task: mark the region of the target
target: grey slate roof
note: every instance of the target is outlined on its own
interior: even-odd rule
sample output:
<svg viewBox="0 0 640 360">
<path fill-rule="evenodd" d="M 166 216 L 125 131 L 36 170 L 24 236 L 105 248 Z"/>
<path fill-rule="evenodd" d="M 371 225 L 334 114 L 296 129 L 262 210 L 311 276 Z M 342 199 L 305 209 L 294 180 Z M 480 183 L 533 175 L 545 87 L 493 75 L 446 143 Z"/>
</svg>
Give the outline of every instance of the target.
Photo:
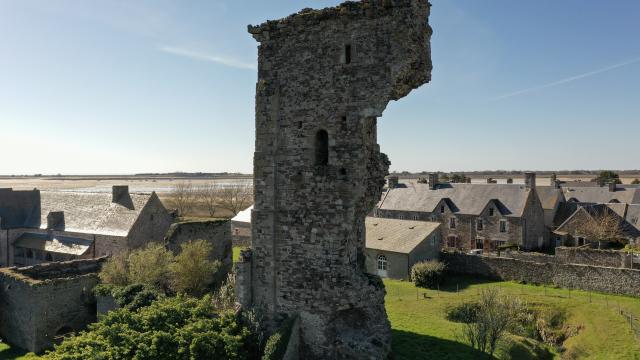
<svg viewBox="0 0 640 360">
<path fill-rule="evenodd" d="M 41 213 L 40 228 L 45 229 L 47 225 L 47 215 L 53 211 L 64 211 L 65 231 L 94 234 L 121 236 L 126 236 L 133 225 L 138 218 L 140 213 L 151 197 L 149 194 L 130 194 L 130 201 L 119 203 L 112 203 L 112 193 L 59 192 L 41 191 Z"/>
<path fill-rule="evenodd" d="M 580 206 L 556 229 L 556 232 L 560 233 L 564 232 L 565 226 L 571 223 L 572 219 L 580 212 L 585 212 L 594 217 L 602 214 L 606 211 L 613 212 L 619 218 L 621 229 L 627 237 L 636 238 L 640 237 L 640 228 L 638 224 L 638 217 L 640 214 L 640 206 L 614 203 L 612 204 L 600 204 Z"/>
<path fill-rule="evenodd" d="M 551 186 L 536 186 L 536 192 L 537 192 L 542 205 L 543 209 L 548 210 L 553 210 L 560 199 L 562 199 L 563 194 L 561 189 L 556 188 Z"/>
<path fill-rule="evenodd" d="M 76 255 L 82 255 L 86 253 L 92 245 L 92 241 L 75 237 L 63 236 L 57 235 L 51 239 L 47 234 L 29 233 L 28 232 L 21 235 L 14 244 L 15 246 L 30 249 L 41 250 L 49 252 Z"/>
<path fill-rule="evenodd" d="M 615 192 L 610 192 L 607 186 L 604 187 L 594 186 L 588 187 L 563 187 L 563 192 L 566 199 L 568 201 L 573 198 L 579 201 L 577 202 L 599 204 L 610 203 L 615 200 L 622 203 L 633 204 L 640 204 L 640 188 L 634 187 L 618 186 Z"/>
<path fill-rule="evenodd" d="M 384 210 L 397 210 L 423 212 L 434 212 L 440 200 L 445 199 L 454 206 L 453 211 L 460 214 L 479 215 L 486 207 L 490 201 L 495 201 L 503 215 L 515 217 L 521 217 L 530 191 L 526 189 L 524 185 L 516 184 L 439 184 L 435 190 L 430 190 L 428 184 L 416 183 L 402 183 L 397 187 L 388 189 L 377 206 Z"/>
<path fill-rule="evenodd" d="M 366 231 L 366 248 L 408 254 L 423 241 L 432 235 L 439 227 L 441 223 L 431 222 L 393 219 L 385 218 L 367 217 L 365 221 Z"/>
</svg>

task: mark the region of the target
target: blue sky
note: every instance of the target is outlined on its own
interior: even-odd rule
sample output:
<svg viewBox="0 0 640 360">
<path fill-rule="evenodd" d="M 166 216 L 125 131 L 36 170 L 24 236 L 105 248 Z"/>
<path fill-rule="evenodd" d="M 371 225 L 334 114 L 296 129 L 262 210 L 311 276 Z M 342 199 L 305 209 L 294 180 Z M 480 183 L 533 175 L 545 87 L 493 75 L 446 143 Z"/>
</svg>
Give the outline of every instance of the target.
<svg viewBox="0 0 640 360">
<path fill-rule="evenodd" d="M 254 106 L 256 43 L 246 31 L 246 25 L 282 17 L 303 8 L 337 5 L 340 1 L 236 0 L 232 1 L 124 0 L 0 0 L 0 174 L 59 173 L 90 174 L 180 171 L 251 171 L 254 140 Z M 393 170 L 567 169 L 640 168 L 638 144 L 640 122 L 640 1 L 550 0 L 528 1 L 498 0 L 433 0 L 431 23 L 433 28 L 432 55 L 434 64 L 433 81 L 398 102 L 391 103 L 379 121 L 379 144 L 391 158 Z"/>
</svg>

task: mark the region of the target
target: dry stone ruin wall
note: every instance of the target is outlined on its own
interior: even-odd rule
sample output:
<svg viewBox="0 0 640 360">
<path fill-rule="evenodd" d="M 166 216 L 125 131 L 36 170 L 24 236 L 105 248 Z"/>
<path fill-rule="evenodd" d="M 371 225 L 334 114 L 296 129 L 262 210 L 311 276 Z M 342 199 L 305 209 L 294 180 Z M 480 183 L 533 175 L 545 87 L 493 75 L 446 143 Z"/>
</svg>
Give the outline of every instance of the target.
<svg viewBox="0 0 640 360">
<path fill-rule="evenodd" d="M 379 199 L 389 163 L 379 149 L 376 138 L 376 121 L 391 100 L 398 100 L 430 79 L 430 28 L 428 24 L 429 6 L 427 0 L 364 0 L 322 10 L 307 9 L 284 19 L 249 27 L 249 31 L 260 44 L 258 80 L 256 90 L 256 146 L 254 158 L 255 205 L 252 217 L 252 248 L 250 272 L 246 263 L 240 265 L 239 285 L 242 303 L 262 310 L 274 326 L 287 314 L 300 314 L 301 356 L 311 359 L 328 358 L 385 358 L 389 352 L 391 333 L 384 307 L 384 287 L 379 278 L 364 274 L 364 218 Z"/>
</svg>

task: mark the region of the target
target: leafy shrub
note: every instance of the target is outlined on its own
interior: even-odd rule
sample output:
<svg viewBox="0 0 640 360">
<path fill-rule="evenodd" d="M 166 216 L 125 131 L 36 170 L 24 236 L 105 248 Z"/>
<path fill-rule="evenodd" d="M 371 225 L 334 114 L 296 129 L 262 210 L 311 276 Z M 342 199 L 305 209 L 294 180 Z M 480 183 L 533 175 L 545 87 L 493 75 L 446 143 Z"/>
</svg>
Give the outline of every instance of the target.
<svg viewBox="0 0 640 360">
<path fill-rule="evenodd" d="M 209 243 L 204 240 L 196 240 L 181 245 L 181 251 L 169 266 L 172 274 L 172 289 L 178 293 L 186 293 L 195 296 L 201 296 L 210 288 L 214 281 L 215 276 L 221 266 L 221 262 L 210 260 L 213 248 Z"/>
<path fill-rule="evenodd" d="M 98 296 L 111 296 L 119 307 L 134 311 L 138 310 L 139 308 L 151 305 L 152 302 L 162 297 L 162 294 L 153 288 L 143 284 L 134 284 L 126 286 L 117 286 L 105 284 L 100 284 L 94 288 L 93 293 Z"/>
<path fill-rule="evenodd" d="M 284 357 L 289 341 L 293 327 L 296 317 L 289 317 L 275 333 L 268 338 L 266 343 L 264 352 L 262 360 L 280 360 Z"/>
<path fill-rule="evenodd" d="M 163 245 L 152 243 L 143 249 L 137 250 L 131 253 L 128 258 L 128 276 L 129 284 L 146 284 L 154 287 L 158 289 L 167 289 L 170 284 L 171 275 L 169 266 L 173 260 L 173 255 Z"/>
<path fill-rule="evenodd" d="M 96 323 L 89 325 L 89 329 L 76 336 L 65 339 L 62 344 L 56 346 L 54 351 L 46 354 L 43 359 L 62 360 L 101 359 L 133 359 L 140 360 L 163 359 L 250 359 L 251 350 L 255 341 L 250 331 L 238 321 L 236 316 L 229 312 L 218 314 L 211 303 L 211 298 L 206 296 L 200 300 L 183 296 L 172 298 L 166 298 L 153 302 L 150 306 L 141 308 L 137 312 L 121 309 L 110 312 Z"/>
<path fill-rule="evenodd" d="M 129 285 L 128 266 L 128 253 L 122 252 L 111 256 L 103 265 L 102 269 L 99 275 L 100 278 L 103 283 L 121 286 Z"/>
<path fill-rule="evenodd" d="M 466 323 L 470 323 L 475 322 L 477 318 L 477 314 L 480 308 L 479 303 L 475 302 L 466 302 L 447 309 L 446 314 L 446 319 L 453 322 Z"/>
<path fill-rule="evenodd" d="M 434 260 L 430 261 L 416 263 L 412 268 L 411 271 L 411 278 L 417 287 L 430 288 L 432 289 L 437 287 L 440 283 L 444 275 L 445 265 L 439 261 Z"/>
<path fill-rule="evenodd" d="M 100 276 L 103 283 L 118 286 L 126 286 L 136 284 L 141 284 L 168 294 L 183 293 L 193 296 L 200 296 L 210 290 L 221 266 L 220 262 L 210 259 L 214 248 L 203 239 L 183 244 L 180 254 L 175 256 L 160 244 L 150 244 L 145 248 L 136 250 L 128 254 L 117 254 L 110 258 L 103 267 Z"/>
</svg>

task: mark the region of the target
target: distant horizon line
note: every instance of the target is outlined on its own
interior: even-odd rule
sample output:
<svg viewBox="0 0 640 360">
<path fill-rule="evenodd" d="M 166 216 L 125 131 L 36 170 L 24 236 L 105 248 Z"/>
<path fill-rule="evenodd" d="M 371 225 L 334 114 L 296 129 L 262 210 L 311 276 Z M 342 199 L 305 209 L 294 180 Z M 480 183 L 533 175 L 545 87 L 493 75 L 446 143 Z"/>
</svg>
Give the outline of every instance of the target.
<svg viewBox="0 0 640 360">
<path fill-rule="evenodd" d="M 244 177 L 253 176 L 253 173 L 235 172 L 198 172 L 175 171 L 173 172 L 154 172 L 132 173 L 65 173 L 47 174 L 43 173 L 23 174 L 0 174 L 0 178 L 35 177 L 103 177 L 143 177 L 176 176 L 186 176 L 194 178 L 212 176 L 226 177 L 237 176 Z M 389 174 L 401 174 L 418 175 L 433 172 L 438 173 L 479 174 L 477 175 L 501 173 L 505 175 L 516 175 L 520 173 L 531 172 L 546 174 L 555 173 L 561 175 L 589 175 L 603 171 L 611 171 L 623 174 L 640 174 L 640 169 L 576 169 L 570 170 L 566 169 L 560 170 L 546 170 L 512 169 L 512 170 L 498 169 L 492 170 L 486 169 L 484 170 L 423 170 L 419 171 L 397 170 L 389 172 Z"/>
</svg>

